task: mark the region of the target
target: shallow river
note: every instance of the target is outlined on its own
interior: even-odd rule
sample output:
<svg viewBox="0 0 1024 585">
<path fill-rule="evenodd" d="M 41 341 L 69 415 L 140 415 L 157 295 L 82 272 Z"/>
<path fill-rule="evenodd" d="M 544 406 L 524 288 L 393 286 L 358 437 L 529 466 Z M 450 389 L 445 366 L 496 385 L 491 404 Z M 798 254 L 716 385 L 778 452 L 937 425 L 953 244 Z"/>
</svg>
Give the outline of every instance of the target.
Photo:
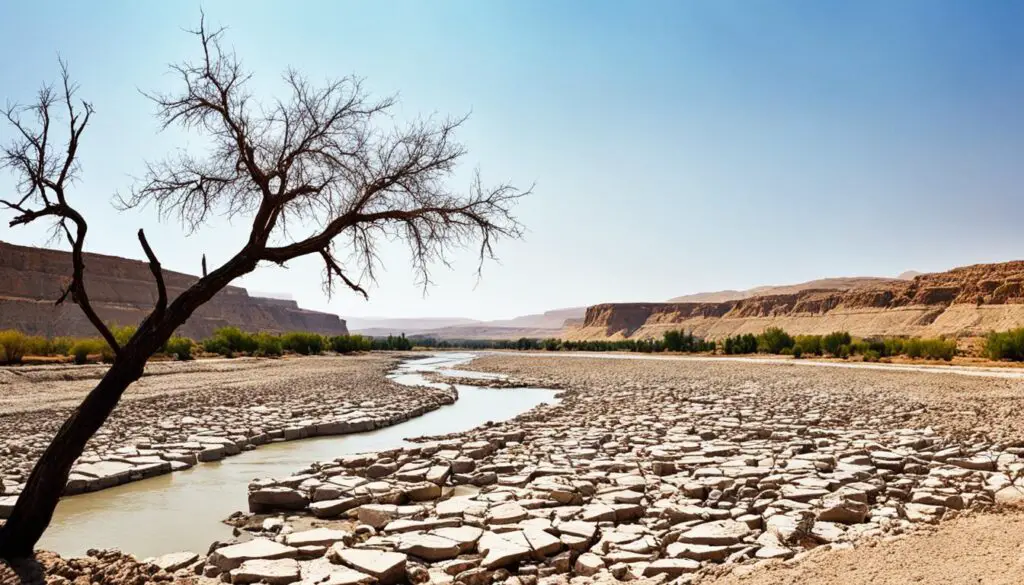
<svg viewBox="0 0 1024 585">
<path fill-rule="evenodd" d="M 210 542 L 231 538 L 231 528 L 220 521 L 235 511 L 247 509 L 247 485 L 254 478 L 289 476 L 315 461 L 325 461 L 344 455 L 399 447 L 408 444 L 404 438 L 464 431 L 490 421 L 507 420 L 540 404 L 555 402 L 554 391 L 534 388 L 510 389 L 490 389 L 458 385 L 459 397 L 457 402 L 400 424 L 370 432 L 268 444 L 218 462 L 200 464 L 190 469 L 127 484 L 113 488 L 63 499 L 57 509 L 53 522 L 38 547 L 65 555 L 82 555 L 90 548 L 116 548 L 142 558 L 183 550 L 205 553 Z M 408 385 L 428 385 L 422 372 L 449 373 L 449 369 L 472 358 L 472 354 L 445 354 L 440 356 L 406 361 L 389 377 L 396 382 Z M 487 374 L 472 375 L 460 370 L 458 376 L 488 378 Z"/>
</svg>

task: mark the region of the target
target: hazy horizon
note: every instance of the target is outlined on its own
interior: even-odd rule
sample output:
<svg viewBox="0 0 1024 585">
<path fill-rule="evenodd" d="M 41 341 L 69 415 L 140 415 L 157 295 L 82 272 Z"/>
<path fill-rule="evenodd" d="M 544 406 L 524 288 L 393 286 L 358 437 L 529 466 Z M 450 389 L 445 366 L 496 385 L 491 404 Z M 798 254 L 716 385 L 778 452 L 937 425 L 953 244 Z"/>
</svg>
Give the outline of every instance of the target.
<svg viewBox="0 0 1024 585">
<path fill-rule="evenodd" d="M 354 317 L 499 319 L 613 301 L 661 301 L 687 294 L 849 276 L 894 277 L 905 271 L 935 272 L 963 265 L 1024 258 L 1024 242 L 1017 218 L 1024 216 L 1024 114 L 1024 38 L 1015 30 L 1024 19 L 1024 4 L 913 1 L 901 2 L 678 3 L 544 2 L 347 3 L 311 2 L 285 10 L 270 2 L 101 3 L 48 2 L 11 4 L 0 27 L 0 45 L 11 58 L 0 71 L 6 101 L 31 102 L 40 84 L 58 79 L 57 54 L 65 56 L 83 97 L 97 109 L 83 140 L 81 180 L 69 195 L 91 223 L 86 251 L 142 259 L 134 233 L 143 227 L 166 269 L 197 274 L 202 254 L 216 267 L 241 245 L 249 226 L 220 219 L 188 238 L 176 222 L 159 223 L 154 209 L 120 213 L 109 204 L 115 191 L 127 191 L 148 161 L 201 142 L 177 130 L 158 133 L 152 105 L 137 92 L 172 88 L 166 65 L 197 55 L 196 41 L 180 30 L 197 25 L 201 6 L 210 24 L 228 26 L 227 40 L 253 72 L 256 97 L 267 100 L 283 93 L 279 74 L 292 65 L 315 81 L 355 73 L 375 95 L 400 94 L 399 121 L 420 115 L 473 113 L 460 136 L 470 151 L 454 184 L 465 184 L 476 166 L 487 180 L 537 186 L 516 210 L 527 231 L 525 240 L 498 242 L 499 263 L 487 263 L 478 283 L 473 251 L 455 256 L 453 272 L 437 266 L 427 295 L 415 284 L 403 246 L 382 247 L 385 266 L 368 300 L 341 290 L 329 301 L 321 289 L 321 263 L 311 257 L 280 267 L 263 267 L 234 284 L 296 300 L 302 307 Z M 46 230 L 34 226 L 0 230 L 0 241 L 46 246 Z M 0 172 L 0 191 L 11 192 L 12 176 Z"/>
</svg>

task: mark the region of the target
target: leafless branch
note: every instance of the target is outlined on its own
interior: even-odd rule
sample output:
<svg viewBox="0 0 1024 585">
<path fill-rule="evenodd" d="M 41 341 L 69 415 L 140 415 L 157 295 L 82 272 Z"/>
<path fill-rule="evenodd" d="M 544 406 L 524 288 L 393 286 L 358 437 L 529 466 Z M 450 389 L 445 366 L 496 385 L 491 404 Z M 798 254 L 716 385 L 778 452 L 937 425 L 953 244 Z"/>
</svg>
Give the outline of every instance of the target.
<svg viewBox="0 0 1024 585">
<path fill-rule="evenodd" d="M 364 299 L 369 299 L 368 293 L 358 284 L 353 282 L 346 276 L 337 262 L 333 257 L 329 249 L 320 250 L 320 254 L 326 264 L 324 286 L 326 294 L 330 297 L 333 291 L 333 277 L 335 275 L 343 281 L 345 285 L 354 291 L 363 295 Z"/>
<path fill-rule="evenodd" d="M 251 217 L 252 229 L 242 254 L 245 258 L 282 264 L 302 255 L 319 254 L 325 259 L 328 293 L 334 278 L 365 297 L 367 291 L 342 272 L 331 245 L 348 243 L 346 266 L 372 283 L 379 263 L 377 248 L 380 242 L 395 238 L 407 243 L 418 282 L 427 287 L 433 265 L 448 265 L 448 256 L 456 247 L 478 246 L 479 268 L 492 257 L 497 239 L 522 237 L 522 228 L 511 212 L 517 200 L 528 193 L 507 184 L 487 187 L 477 173 L 467 191 L 453 190 L 448 184 L 467 150 L 454 136 L 467 118 L 423 119 L 386 130 L 381 123 L 387 122 L 396 103 L 395 97 L 371 98 L 358 77 L 345 77 L 316 85 L 294 70 L 285 71 L 283 83 L 289 97 L 260 103 L 246 89 L 252 75 L 223 43 L 224 29 L 209 30 L 203 21 L 194 33 L 202 50 L 198 59 L 170 66 L 180 85 L 176 92 L 145 94 L 157 105 L 157 116 L 165 128 L 175 124 L 204 135 L 209 146 L 204 154 L 182 152 L 150 165 L 140 183 L 122 203 L 126 208 L 154 204 L 162 216 L 176 218 L 187 230 L 195 230 L 216 216 Z"/>
<path fill-rule="evenodd" d="M 162 319 L 168 302 L 167 293 L 163 277 L 161 265 L 150 246 L 145 236 L 143 228 L 138 230 L 138 238 L 146 256 L 149 262 L 149 266 L 157 285 L 158 293 L 158 299 L 153 313 L 154 317 L 158 321 Z"/>
<path fill-rule="evenodd" d="M 15 138 L 0 151 L 0 167 L 11 169 L 18 178 L 17 186 L 18 196 L 16 201 L 0 200 L 0 204 L 16 214 L 9 222 L 10 227 L 28 224 L 44 218 L 53 218 L 55 230 L 63 230 L 71 247 L 72 265 L 71 281 L 57 301 L 58 305 L 68 297 L 79 306 L 88 319 L 115 352 L 119 354 L 120 348 L 110 330 L 101 320 L 90 303 L 84 281 L 85 266 L 83 249 L 88 226 L 83 216 L 67 202 L 66 193 L 68 185 L 76 179 L 79 168 L 77 155 L 83 133 L 94 110 L 88 102 L 75 102 L 77 86 L 71 81 L 66 62 L 60 59 L 61 89 L 59 93 L 51 86 L 45 86 L 38 92 L 36 102 L 29 106 L 9 105 L 3 113 L 3 117 L 16 132 Z M 52 148 L 53 136 L 53 123 L 58 115 L 53 109 L 61 104 L 65 107 L 68 119 L 66 143 L 61 153 Z M 68 225 L 69 221 L 75 228 L 73 232 Z"/>
</svg>

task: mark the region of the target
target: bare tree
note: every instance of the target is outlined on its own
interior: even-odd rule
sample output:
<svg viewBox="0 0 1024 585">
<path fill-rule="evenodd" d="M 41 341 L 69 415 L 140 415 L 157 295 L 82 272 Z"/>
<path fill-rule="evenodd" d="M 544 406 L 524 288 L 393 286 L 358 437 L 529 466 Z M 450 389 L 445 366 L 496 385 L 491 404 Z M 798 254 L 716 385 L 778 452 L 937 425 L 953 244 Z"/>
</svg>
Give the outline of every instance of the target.
<svg viewBox="0 0 1024 585">
<path fill-rule="evenodd" d="M 196 61 L 171 66 L 181 85 L 176 92 L 151 95 L 164 128 L 177 124 L 206 136 L 210 148 L 202 155 L 182 152 L 148 166 L 144 179 L 120 202 L 127 207 L 154 205 L 162 218 L 177 218 L 187 230 L 196 230 L 214 216 L 252 218 L 249 238 L 226 263 L 204 275 L 175 299 L 168 299 L 160 263 L 141 229 L 137 235 L 158 289 L 158 302 L 128 342 L 120 346 L 90 304 L 84 281 L 83 247 L 87 231 L 86 219 L 68 202 L 67 189 L 78 171 L 78 147 L 93 110 L 89 103 L 75 102 L 75 88 L 62 61 L 62 88 L 43 87 L 34 106 L 7 108 L 5 115 L 17 136 L 2 153 L 2 163 L 20 178 L 18 197 L 1 203 L 16 214 L 11 227 L 49 218 L 71 245 L 73 264 L 71 279 L 58 304 L 69 298 L 80 307 L 116 354 L 110 369 L 62 426 L 34 468 L 7 523 L 0 530 L 0 558 L 27 557 L 47 527 L 75 460 L 115 407 L 125 389 L 142 375 L 146 360 L 201 306 L 235 279 L 255 269 L 260 262 L 285 263 L 300 256 L 317 255 L 324 263 L 324 290 L 330 295 L 337 283 L 365 296 L 362 282 L 372 279 L 379 262 L 376 248 L 383 239 L 399 239 L 408 244 L 418 281 L 427 286 L 431 264 L 447 262 L 448 251 L 469 245 L 478 245 L 480 263 L 492 256 L 492 244 L 501 237 L 520 238 L 522 228 L 510 211 L 516 200 L 529 192 L 504 184 L 486 188 L 477 174 L 466 193 L 452 190 L 447 183 L 466 151 L 454 136 L 463 119 L 426 120 L 382 130 L 395 99 L 371 100 L 358 78 L 348 77 L 317 86 L 292 69 L 284 75 L 289 97 L 261 104 L 247 91 L 248 73 L 234 53 L 222 46 L 223 30 L 208 31 L 202 23 L 194 33 L 203 51 Z M 52 146 L 58 107 L 67 110 L 68 136 L 61 150 Z M 348 252 L 343 263 L 338 249 Z"/>
</svg>

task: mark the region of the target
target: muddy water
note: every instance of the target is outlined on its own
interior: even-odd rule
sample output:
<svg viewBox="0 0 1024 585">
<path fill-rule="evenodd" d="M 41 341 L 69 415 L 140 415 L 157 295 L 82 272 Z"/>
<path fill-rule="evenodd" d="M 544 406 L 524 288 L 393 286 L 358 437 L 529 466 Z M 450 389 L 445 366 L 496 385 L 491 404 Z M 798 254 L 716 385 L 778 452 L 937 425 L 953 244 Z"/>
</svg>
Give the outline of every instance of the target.
<svg viewBox="0 0 1024 585">
<path fill-rule="evenodd" d="M 315 461 L 329 460 L 344 455 L 399 447 L 406 444 L 404 438 L 464 431 L 490 421 L 506 420 L 542 404 L 555 402 L 554 392 L 546 389 L 490 389 L 459 385 L 457 402 L 400 424 L 366 433 L 269 444 L 218 462 L 200 464 L 190 469 L 62 500 L 50 527 L 38 547 L 65 555 L 81 555 L 91 548 L 116 548 L 142 558 L 183 550 L 204 553 L 211 542 L 231 538 L 231 529 L 220 521 L 235 511 L 246 508 L 247 485 L 254 478 L 288 476 Z M 404 362 L 389 377 L 397 383 L 412 385 L 434 384 L 422 378 L 425 372 L 445 373 L 449 369 L 472 359 L 472 354 L 446 354 L 441 356 Z M 494 375 L 479 374 L 472 377 L 489 378 Z M 465 371 L 458 371 L 459 377 L 468 378 Z"/>
</svg>

